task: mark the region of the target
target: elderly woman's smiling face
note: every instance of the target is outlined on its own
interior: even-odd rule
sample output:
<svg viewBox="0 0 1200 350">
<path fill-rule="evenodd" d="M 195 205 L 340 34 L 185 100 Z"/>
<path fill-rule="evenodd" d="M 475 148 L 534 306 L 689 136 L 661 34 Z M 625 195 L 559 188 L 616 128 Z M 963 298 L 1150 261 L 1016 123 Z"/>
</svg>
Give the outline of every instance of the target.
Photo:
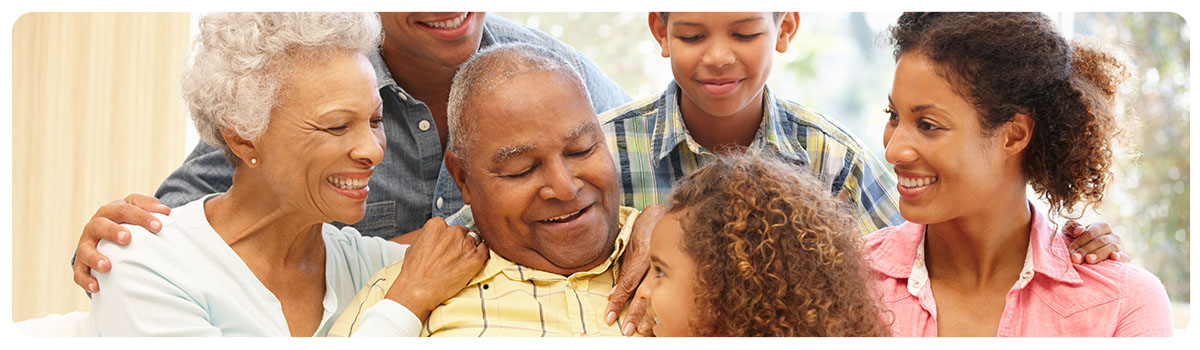
<svg viewBox="0 0 1200 350">
<path fill-rule="evenodd" d="M 291 73 L 282 80 L 283 86 L 266 130 L 254 146 L 258 164 L 243 163 L 267 175 L 269 190 L 279 197 L 281 209 L 298 211 L 321 217 L 322 221 L 357 222 L 363 217 L 369 188 L 367 182 L 377 164 L 381 161 L 385 146 L 381 110 L 382 102 L 377 92 L 375 73 L 367 57 L 360 52 L 335 53 L 327 58 L 298 60 L 291 68 Z"/>
</svg>

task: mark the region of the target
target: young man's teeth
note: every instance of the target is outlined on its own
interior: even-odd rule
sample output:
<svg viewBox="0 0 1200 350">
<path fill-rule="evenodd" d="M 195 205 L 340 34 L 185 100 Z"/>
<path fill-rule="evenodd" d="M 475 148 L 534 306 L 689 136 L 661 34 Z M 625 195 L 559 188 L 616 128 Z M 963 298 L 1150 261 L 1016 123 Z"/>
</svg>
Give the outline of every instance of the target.
<svg viewBox="0 0 1200 350">
<path fill-rule="evenodd" d="M 448 20 L 437 22 L 422 22 L 431 27 L 442 29 L 451 29 L 456 28 L 461 25 L 469 13 L 466 13 L 456 18 Z"/>
<path fill-rule="evenodd" d="M 929 185 L 937 181 L 937 177 L 911 178 L 900 177 L 898 180 L 902 186 L 907 187 L 919 187 Z"/>
<path fill-rule="evenodd" d="M 368 178 L 343 178 L 331 176 L 327 178 L 327 181 L 339 188 L 349 190 L 355 190 L 360 189 L 366 186 L 368 182 Z"/>
</svg>

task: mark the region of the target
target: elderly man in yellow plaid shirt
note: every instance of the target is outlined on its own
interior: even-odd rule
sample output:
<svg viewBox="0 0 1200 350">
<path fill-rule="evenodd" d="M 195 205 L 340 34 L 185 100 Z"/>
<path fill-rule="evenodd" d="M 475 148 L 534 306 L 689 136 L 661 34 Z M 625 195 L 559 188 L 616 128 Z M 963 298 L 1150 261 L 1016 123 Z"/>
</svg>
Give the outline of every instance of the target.
<svg viewBox="0 0 1200 350">
<path fill-rule="evenodd" d="M 462 66 L 452 85 L 449 114 L 450 147 L 445 153 L 445 163 L 473 214 L 469 218 L 492 250 L 489 262 L 461 292 L 432 311 L 425 323 L 398 304 L 382 297 L 404 265 L 397 263 L 378 272 L 335 323 L 329 335 L 373 334 L 444 336 L 621 336 L 625 314 L 604 314 L 638 210 L 618 206 L 619 190 L 616 170 L 596 116 L 589 105 L 587 91 L 578 75 L 557 55 L 534 45 L 501 45 L 482 51 Z M 368 324 L 385 328 L 362 330 L 363 319 L 373 319 Z M 611 317 L 618 321 L 608 326 Z"/>
</svg>

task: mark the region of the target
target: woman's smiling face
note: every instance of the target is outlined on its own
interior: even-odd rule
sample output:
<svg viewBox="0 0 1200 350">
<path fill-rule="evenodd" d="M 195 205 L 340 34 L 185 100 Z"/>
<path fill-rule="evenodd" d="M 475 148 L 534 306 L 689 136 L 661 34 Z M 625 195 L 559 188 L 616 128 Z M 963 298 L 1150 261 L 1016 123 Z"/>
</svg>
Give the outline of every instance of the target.
<svg viewBox="0 0 1200 350">
<path fill-rule="evenodd" d="M 375 166 L 381 161 L 385 145 L 382 122 L 381 100 L 377 92 L 374 70 L 366 56 L 360 53 L 346 52 L 332 54 L 322 59 L 298 60 L 284 83 L 267 129 L 255 144 L 259 169 L 271 177 L 270 190 L 281 198 L 281 206 L 320 217 L 322 221 L 357 222 L 363 217 L 369 188 L 367 184 Z M 244 161 L 243 166 L 253 166 Z"/>
<path fill-rule="evenodd" d="M 937 73 L 936 64 L 919 51 L 902 54 L 898 61 L 888 108 L 889 120 L 884 132 L 885 159 L 894 166 L 898 181 L 897 189 L 900 195 L 900 210 L 903 217 L 910 222 L 927 224 L 942 222 L 988 207 L 988 193 L 995 193 L 996 187 L 1009 182 L 1003 170 L 1005 157 L 999 146 L 1000 138 L 986 135 L 982 129 L 981 120 L 973 105 L 960 95 L 950 82 Z"/>
</svg>

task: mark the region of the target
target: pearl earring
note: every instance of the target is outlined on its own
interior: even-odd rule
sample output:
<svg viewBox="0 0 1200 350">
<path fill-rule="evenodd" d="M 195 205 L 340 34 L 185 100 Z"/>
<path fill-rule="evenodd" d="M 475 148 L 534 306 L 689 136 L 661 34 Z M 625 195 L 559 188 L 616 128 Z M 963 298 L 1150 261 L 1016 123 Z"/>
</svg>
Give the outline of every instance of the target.
<svg viewBox="0 0 1200 350">
<path fill-rule="evenodd" d="M 258 161 L 257 160 L 256 158 L 252 158 L 250 161 L 251 166 L 252 165 L 256 165 Z"/>
</svg>

